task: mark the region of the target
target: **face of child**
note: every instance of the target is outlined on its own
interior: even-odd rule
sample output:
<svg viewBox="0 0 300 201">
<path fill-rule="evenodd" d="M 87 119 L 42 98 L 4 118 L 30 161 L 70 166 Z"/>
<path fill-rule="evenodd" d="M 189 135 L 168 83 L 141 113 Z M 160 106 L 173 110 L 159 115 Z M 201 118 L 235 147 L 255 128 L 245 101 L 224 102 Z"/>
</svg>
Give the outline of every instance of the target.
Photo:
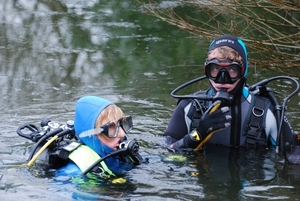
<svg viewBox="0 0 300 201">
<path fill-rule="evenodd" d="M 124 138 L 126 135 L 125 131 L 123 129 L 120 125 L 116 124 L 118 125 L 115 124 L 115 128 L 110 127 L 109 130 L 109 132 L 113 132 L 118 131 L 116 132 L 117 136 L 113 138 L 111 138 L 103 134 L 98 135 L 98 139 L 103 143 L 114 150 L 117 150 L 120 143 Z"/>
<path fill-rule="evenodd" d="M 113 104 L 108 106 L 101 112 L 96 121 L 96 123 L 95 127 L 98 128 L 102 128 L 103 130 L 97 135 L 99 140 L 104 144 L 113 149 L 113 150 L 117 150 L 122 140 L 126 137 L 126 133 L 127 133 L 131 130 L 133 126 L 132 117 L 130 116 L 125 116 L 122 110 L 117 106 Z"/>
</svg>

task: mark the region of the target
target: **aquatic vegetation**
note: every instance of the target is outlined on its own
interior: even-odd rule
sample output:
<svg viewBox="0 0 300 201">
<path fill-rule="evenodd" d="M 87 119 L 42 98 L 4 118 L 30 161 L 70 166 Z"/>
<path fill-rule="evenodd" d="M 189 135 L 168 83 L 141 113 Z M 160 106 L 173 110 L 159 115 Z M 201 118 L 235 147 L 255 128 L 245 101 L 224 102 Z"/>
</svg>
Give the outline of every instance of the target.
<svg viewBox="0 0 300 201">
<path fill-rule="evenodd" d="M 246 42 L 249 49 L 249 61 L 252 67 L 265 67 L 280 71 L 287 74 L 290 74 L 282 69 L 299 67 L 300 39 L 300 23 L 299 19 L 300 13 L 300 5 L 298 1 L 294 0 L 290 1 L 280 0 L 268 0 L 264 1 L 258 0 L 215 0 L 207 1 L 185 0 L 178 0 L 177 3 L 168 3 L 168 1 L 159 2 L 159 1 L 138 2 L 143 5 L 145 12 L 179 28 L 206 39 L 206 41 L 210 41 L 217 36 L 223 34 L 229 34 L 236 35 Z"/>
</svg>

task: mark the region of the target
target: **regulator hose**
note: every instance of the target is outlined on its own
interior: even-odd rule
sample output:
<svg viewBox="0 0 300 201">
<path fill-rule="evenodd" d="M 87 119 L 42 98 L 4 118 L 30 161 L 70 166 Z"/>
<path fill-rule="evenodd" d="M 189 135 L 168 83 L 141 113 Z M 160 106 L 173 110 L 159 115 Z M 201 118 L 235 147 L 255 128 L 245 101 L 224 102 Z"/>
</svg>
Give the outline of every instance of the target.
<svg viewBox="0 0 300 201">
<path fill-rule="evenodd" d="M 28 159 L 29 161 L 27 164 L 28 167 L 32 166 L 32 165 L 43 152 L 44 151 L 49 147 L 51 143 L 52 143 L 60 137 L 61 137 L 68 134 L 72 132 L 73 130 L 70 129 L 64 130 L 62 128 L 58 128 L 46 134 L 37 142 L 32 151 Z M 35 153 L 37 149 L 43 141 L 51 137 L 51 139 L 41 147 L 41 148 L 35 155 Z"/>
</svg>

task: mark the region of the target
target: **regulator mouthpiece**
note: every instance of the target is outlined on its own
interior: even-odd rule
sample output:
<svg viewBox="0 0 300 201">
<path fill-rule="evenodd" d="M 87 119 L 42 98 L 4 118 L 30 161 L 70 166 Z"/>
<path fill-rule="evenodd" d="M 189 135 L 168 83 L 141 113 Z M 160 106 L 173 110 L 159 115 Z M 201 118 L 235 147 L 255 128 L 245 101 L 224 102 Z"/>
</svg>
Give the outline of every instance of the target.
<svg viewBox="0 0 300 201">
<path fill-rule="evenodd" d="M 143 159 L 138 152 L 139 152 L 139 144 L 134 140 L 128 140 L 124 141 L 120 144 L 119 149 L 127 150 L 121 155 L 121 158 L 125 161 L 127 161 L 129 159 L 135 163 L 136 164 L 141 164 L 143 161 Z"/>
<path fill-rule="evenodd" d="M 213 97 L 213 102 L 219 100 L 221 101 L 223 106 L 227 106 L 231 105 L 231 103 L 233 98 L 234 97 L 227 92 L 227 88 L 222 88 L 218 91 L 217 92 L 214 98 Z"/>
</svg>

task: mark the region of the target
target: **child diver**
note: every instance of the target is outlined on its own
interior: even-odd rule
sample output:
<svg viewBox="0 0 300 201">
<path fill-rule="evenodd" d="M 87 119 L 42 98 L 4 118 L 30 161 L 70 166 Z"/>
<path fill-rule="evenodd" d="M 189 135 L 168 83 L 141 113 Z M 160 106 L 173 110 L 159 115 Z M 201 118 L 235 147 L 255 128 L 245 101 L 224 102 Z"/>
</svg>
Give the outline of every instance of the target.
<svg viewBox="0 0 300 201">
<path fill-rule="evenodd" d="M 133 140 L 128 140 L 126 135 L 133 127 L 132 117 L 124 115 L 123 111 L 111 101 L 95 96 L 86 96 L 79 99 L 76 104 L 74 126 L 71 121 L 64 125 L 55 126 L 50 120 L 41 122 L 42 131 L 32 124 L 27 124 L 20 127 L 17 132 L 20 136 L 28 138 L 37 143 L 33 148 L 27 165 L 31 166 L 34 161 L 41 155 L 40 151 L 44 152 L 42 159 L 48 163 L 48 169 L 56 169 L 56 176 L 69 176 L 84 175 L 88 173 L 93 173 L 105 178 L 122 174 L 131 169 L 136 165 L 141 164 L 145 160 L 138 154 L 139 146 L 137 142 Z M 28 129 L 33 133 L 29 134 L 24 134 L 24 129 Z"/>
</svg>

